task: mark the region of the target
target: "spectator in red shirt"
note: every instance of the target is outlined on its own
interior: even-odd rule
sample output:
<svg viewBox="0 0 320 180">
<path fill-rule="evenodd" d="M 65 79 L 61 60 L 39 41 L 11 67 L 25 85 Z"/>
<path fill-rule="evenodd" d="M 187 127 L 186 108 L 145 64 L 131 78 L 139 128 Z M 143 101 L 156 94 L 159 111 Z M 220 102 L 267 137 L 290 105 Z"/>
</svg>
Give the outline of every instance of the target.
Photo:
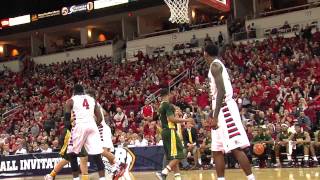
<svg viewBox="0 0 320 180">
<path fill-rule="evenodd" d="M 291 113 L 293 110 L 294 105 L 293 98 L 291 97 L 287 98 L 289 99 L 284 103 L 284 107 L 286 111 L 287 110 Z"/>
<path fill-rule="evenodd" d="M 268 108 L 268 110 L 266 114 L 267 118 L 268 119 L 270 123 L 276 123 L 276 120 L 275 113 L 274 113 L 272 108 Z"/>
<path fill-rule="evenodd" d="M 152 121 L 154 112 L 154 110 L 151 104 L 150 105 L 150 101 L 148 98 L 145 102 L 145 106 L 143 106 L 142 111 L 142 115 L 144 120 L 148 121 Z"/>
</svg>

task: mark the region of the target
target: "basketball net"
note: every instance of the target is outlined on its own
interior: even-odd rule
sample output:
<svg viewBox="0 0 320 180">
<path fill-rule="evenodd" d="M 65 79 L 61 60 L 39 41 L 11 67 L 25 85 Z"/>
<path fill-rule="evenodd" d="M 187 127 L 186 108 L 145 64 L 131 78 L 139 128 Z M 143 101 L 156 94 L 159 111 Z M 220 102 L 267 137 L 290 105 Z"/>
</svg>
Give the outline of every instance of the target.
<svg viewBox="0 0 320 180">
<path fill-rule="evenodd" d="M 164 0 L 165 2 L 168 6 L 170 10 L 171 14 L 170 18 L 169 19 L 170 22 L 180 24 L 188 23 L 190 22 L 189 15 L 189 10 L 188 12 L 189 4 L 189 0 Z"/>
</svg>

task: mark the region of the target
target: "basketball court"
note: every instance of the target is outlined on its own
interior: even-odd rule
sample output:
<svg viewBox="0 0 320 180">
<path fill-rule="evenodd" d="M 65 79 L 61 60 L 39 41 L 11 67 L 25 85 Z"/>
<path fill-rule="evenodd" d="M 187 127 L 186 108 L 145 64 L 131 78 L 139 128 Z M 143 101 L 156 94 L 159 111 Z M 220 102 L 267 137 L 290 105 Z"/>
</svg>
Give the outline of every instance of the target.
<svg viewBox="0 0 320 180">
<path fill-rule="evenodd" d="M 254 172 L 257 180 L 315 180 L 320 179 L 320 168 L 291 168 L 289 169 L 285 168 L 280 169 L 255 169 Z M 204 171 L 200 170 L 195 171 L 182 171 L 182 180 L 207 180 L 216 179 L 215 172 L 212 170 L 206 170 Z M 155 172 L 133 172 L 131 180 L 156 180 Z M 226 179 L 235 180 L 247 180 L 243 173 L 240 169 L 226 170 Z M 37 177 L 15 178 L 7 178 L 7 180 L 43 180 L 43 177 Z M 70 180 L 73 178 L 70 176 L 57 176 L 56 180 Z M 98 178 L 97 174 L 91 174 L 91 179 L 94 179 Z M 172 173 L 167 180 L 173 180 Z"/>
</svg>

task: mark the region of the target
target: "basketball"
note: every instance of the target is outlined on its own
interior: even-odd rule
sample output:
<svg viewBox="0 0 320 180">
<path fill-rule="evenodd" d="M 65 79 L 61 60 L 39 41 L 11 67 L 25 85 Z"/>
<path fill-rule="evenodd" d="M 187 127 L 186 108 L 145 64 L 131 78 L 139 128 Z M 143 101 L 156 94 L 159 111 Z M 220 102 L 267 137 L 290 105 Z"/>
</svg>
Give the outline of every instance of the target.
<svg viewBox="0 0 320 180">
<path fill-rule="evenodd" d="M 260 143 L 256 144 L 255 144 L 253 148 L 254 153 L 257 155 L 262 155 L 264 153 L 265 149 L 264 145 Z"/>
</svg>

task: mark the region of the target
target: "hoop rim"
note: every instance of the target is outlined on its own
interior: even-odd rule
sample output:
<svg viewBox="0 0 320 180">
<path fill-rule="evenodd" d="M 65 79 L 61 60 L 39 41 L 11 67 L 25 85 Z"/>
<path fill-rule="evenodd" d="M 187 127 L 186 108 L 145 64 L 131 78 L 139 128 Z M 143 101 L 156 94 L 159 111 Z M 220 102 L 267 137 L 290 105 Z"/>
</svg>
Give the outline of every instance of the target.
<svg viewBox="0 0 320 180">
<path fill-rule="evenodd" d="M 190 0 L 184 0 L 180 1 L 172 0 L 164 0 L 167 6 L 169 7 L 171 15 L 169 19 L 170 22 L 179 24 L 183 24 L 188 23 L 190 22 L 189 13 L 189 4 Z"/>
</svg>

